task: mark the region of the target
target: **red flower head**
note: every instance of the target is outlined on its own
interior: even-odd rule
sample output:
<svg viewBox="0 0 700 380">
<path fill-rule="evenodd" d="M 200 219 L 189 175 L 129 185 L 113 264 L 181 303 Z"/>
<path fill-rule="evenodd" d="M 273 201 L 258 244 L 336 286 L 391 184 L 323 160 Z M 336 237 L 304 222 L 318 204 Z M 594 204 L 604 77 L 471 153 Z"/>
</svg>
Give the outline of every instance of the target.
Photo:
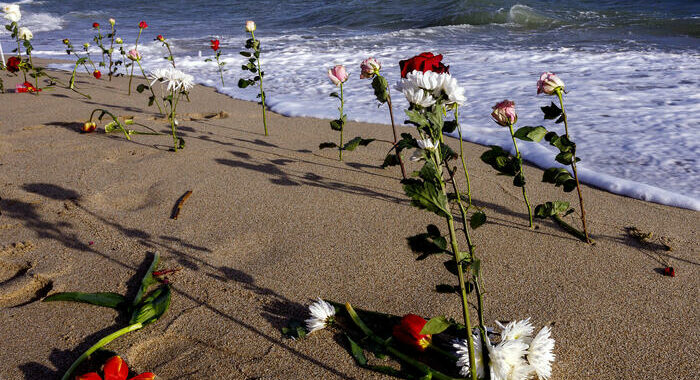
<svg viewBox="0 0 700 380">
<path fill-rule="evenodd" d="M 86 133 L 90 133 L 95 131 L 96 129 L 96 123 L 94 122 L 85 122 L 82 127 L 81 130 L 81 132 Z"/>
<path fill-rule="evenodd" d="M 92 25 L 94 29 L 95 27 L 95 29 L 99 28 L 100 24 L 96 22 L 95 21 Z"/>
<path fill-rule="evenodd" d="M 101 73 L 99 70 L 95 70 L 93 73 L 93 75 L 96 79 L 100 79 L 102 74 Z"/>
<path fill-rule="evenodd" d="M 164 37 L 163 36 L 159 34 L 156 38 L 156 40 L 163 42 L 164 41 Z"/>
<path fill-rule="evenodd" d="M 393 327 L 393 335 L 395 339 L 419 351 L 424 351 L 431 343 L 433 337 L 429 334 L 420 334 L 420 332 L 427 322 L 426 320 L 419 316 L 414 314 L 407 314 L 402 318 L 398 324 Z"/>
<path fill-rule="evenodd" d="M 211 40 L 211 48 L 215 51 L 217 51 L 219 48 L 220 42 L 217 38 L 217 40 Z"/>
<path fill-rule="evenodd" d="M 126 380 L 128 376 L 129 370 L 127 364 L 118 356 L 114 356 L 107 361 L 104 366 L 104 380 Z M 76 380 L 103 380 L 96 372 L 92 372 L 76 377 Z M 132 378 L 131 380 L 155 380 L 155 374 L 147 372 Z"/>
<path fill-rule="evenodd" d="M 449 73 L 449 66 L 445 66 L 442 62 L 443 55 L 435 55 L 429 52 L 425 52 L 407 60 L 398 61 L 401 69 L 401 77 L 405 79 L 407 74 L 415 70 L 423 72 L 432 71 L 439 74 L 442 73 Z"/>
<path fill-rule="evenodd" d="M 141 21 L 139 24 L 139 28 L 143 29 L 148 28 L 148 24 L 144 21 Z"/>
<path fill-rule="evenodd" d="M 21 59 L 13 56 L 13 57 L 8 58 L 6 65 L 6 69 L 11 73 L 14 73 L 19 71 L 19 66 L 21 63 Z"/>
<path fill-rule="evenodd" d="M 666 266 L 668 267 L 663 268 L 663 274 L 667 276 L 674 277 L 675 277 L 675 271 L 673 267 L 670 267 Z"/>
</svg>

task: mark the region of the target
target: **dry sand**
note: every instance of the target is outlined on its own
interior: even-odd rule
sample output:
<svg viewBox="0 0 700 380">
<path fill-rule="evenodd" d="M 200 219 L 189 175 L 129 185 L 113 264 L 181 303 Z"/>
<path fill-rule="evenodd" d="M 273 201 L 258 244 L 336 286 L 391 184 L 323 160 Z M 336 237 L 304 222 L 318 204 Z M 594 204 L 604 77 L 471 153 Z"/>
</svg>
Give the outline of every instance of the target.
<svg viewBox="0 0 700 380">
<path fill-rule="evenodd" d="M 441 266 L 448 256 L 432 256 L 419 262 L 405 240 L 433 223 L 446 230 L 438 216 L 411 207 L 400 186 L 398 168 L 378 168 L 389 146 L 380 142 L 345 154 L 345 162 L 337 162 L 335 150 L 318 151 L 318 143 L 338 139 L 326 120 L 285 117 L 268 112 L 270 137 L 263 137 L 258 104 L 231 99 L 199 85 L 192 90 L 191 103 L 181 102 L 181 131 L 188 145 L 179 153 L 169 152 L 170 136 L 134 136 L 131 142 L 119 134 L 79 134 L 78 129 L 93 108 L 103 107 L 164 132 L 168 125 L 145 105 L 145 95 L 126 96 L 126 79 L 98 80 L 82 75 L 78 85 L 94 99 L 90 101 L 64 88 L 35 95 L 0 93 L 0 343 L 0 379 L 57 379 L 88 346 L 117 327 L 115 311 L 84 304 L 37 302 L 42 296 L 61 291 L 110 291 L 133 294 L 149 253 L 160 252 L 163 266 L 184 268 L 174 278 L 174 294 L 170 311 L 158 322 L 106 346 L 124 357 L 135 370 L 155 372 L 163 379 L 360 379 L 381 377 L 356 366 L 333 332 L 325 330 L 298 341 L 284 338 L 279 330 L 292 318 L 305 319 L 305 307 L 318 296 L 388 313 L 461 316 L 458 297 L 434 292 L 436 284 L 456 282 Z M 527 229 L 526 212 L 518 189 L 478 159 L 486 147 L 465 144 L 476 206 L 485 207 L 489 222 L 474 233 L 486 281 L 486 321 L 532 317 L 535 326 L 552 324 L 557 356 L 552 379 L 696 379 L 700 370 L 700 262 L 698 236 L 700 213 L 631 199 L 583 186 L 594 244 L 589 246 L 569 236 L 550 221 L 538 221 L 536 230 Z M 541 169 L 526 167 L 532 203 L 564 198 L 576 204 L 575 192 L 567 194 L 539 181 Z M 674 251 L 666 252 L 657 245 L 640 245 L 624 231 L 630 225 L 670 239 Z M 391 139 L 390 126 L 349 122 L 346 135 Z M 174 204 L 188 189 L 193 191 L 177 221 L 170 218 Z M 656 271 L 666 262 L 676 268 L 676 278 L 664 277 Z M 229 118 L 200 118 L 224 110 Z M 6 88 L 13 88 L 17 78 L 4 77 Z"/>
</svg>

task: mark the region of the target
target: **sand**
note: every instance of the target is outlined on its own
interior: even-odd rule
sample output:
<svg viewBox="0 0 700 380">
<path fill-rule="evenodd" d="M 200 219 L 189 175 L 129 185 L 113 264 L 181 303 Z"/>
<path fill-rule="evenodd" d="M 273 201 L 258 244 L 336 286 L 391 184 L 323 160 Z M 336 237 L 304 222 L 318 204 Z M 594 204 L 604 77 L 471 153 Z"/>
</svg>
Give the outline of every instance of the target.
<svg viewBox="0 0 700 380">
<path fill-rule="evenodd" d="M 135 371 L 153 371 L 163 379 L 361 379 L 382 377 L 357 366 L 342 345 L 342 336 L 326 329 L 301 340 L 285 339 L 279 330 L 291 319 L 305 319 L 307 305 L 317 296 L 387 313 L 461 318 L 458 296 L 434 292 L 436 284 L 457 282 L 441 265 L 450 257 L 434 255 L 419 261 L 405 240 L 433 222 L 446 232 L 443 219 L 410 206 L 401 186 L 398 168 L 379 169 L 389 145 L 379 142 L 346 154 L 340 163 L 334 150 L 319 151 L 318 143 L 338 139 L 324 119 L 286 117 L 268 112 L 270 137 L 264 137 L 258 104 L 236 100 L 199 85 L 191 91 L 191 103 L 180 103 L 180 130 L 188 145 L 178 153 L 169 152 L 170 136 L 135 136 L 129 142 L 120 134 L 82 134 L 77 131 L 93 108 L 103 107 L 160 131 L 169 129 L 142 95 L 126 96 L 127 79 L 99 80 L 81 75 L 78 84 L 92 101 L 61 88 L 38 95 L 0 93 L 0 303 L 0 379 L 57 379 L 88 346 L 122 325 L 115 311 L 84 304 L 38 302 L 43 296 L 62 291 L 110 291 L 132 295 L 153 251 L 162 255 L 162 266 L 183 268 L 173 278 L 174 293 L 170 310 L 155 324 L 116 340 L 106 347 L 121 355 Z M 486 286 L 486 321 L 531 318 L 535 326 L 551 325 L 556 344 L 553 379 L 696 379 L 700 370 L 700 274 L 699 213 L 631 199 L 583 186 L 594 245 L 583 244 L 549 221 L 537 221 L 537 229 L 529 230 L 519 190 L 478 159 L 486 147 L 465 143 L 466 157 L 472 180 L 475 205 L 486 208 L 488 223 L 474 233 Z M 541 169 L 526 167 L 532 203 L 561 199 L 576 203 L 575 192 L 566 194 L 540 181 Z M 389 126 L 350 122 L 345 135 L 391 139 Z M 638 243 L 624 231 L 628 225 L 670 239 L 673 250 Z M 192 191 L 177 220 L 170 219 L 176 201 L 188 190 Z M 667 263 L 675 267 L 676 277 L 666 277 L 657 272 Z M 13 88 L 18 79 L 4 76 L 6 88 Z"/>
</svg>

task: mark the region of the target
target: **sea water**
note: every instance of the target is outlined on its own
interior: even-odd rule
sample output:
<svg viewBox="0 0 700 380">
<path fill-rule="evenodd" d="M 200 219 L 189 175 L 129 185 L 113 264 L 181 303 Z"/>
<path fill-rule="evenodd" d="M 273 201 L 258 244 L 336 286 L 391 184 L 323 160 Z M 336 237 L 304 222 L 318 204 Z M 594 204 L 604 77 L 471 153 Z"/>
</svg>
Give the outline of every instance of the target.
<svg viewBox="0 0 700 380">
<path fill-rule="evenodd" d="M 565 105 L 570 119 L 570 131 L 580 158 L 580 178 L 586 183 L 619 194 L 665 204 L 700 210 L 700 2 L 683 0 L 665 1 L 478 0 L 404 1 L 368 0 L 359 1 L 279 0 L 245 1 L 169 1 L 21 0 L 22 24 L 33 30 L 36 56 L 67 58 L 61 40 L 68 37 L 79 50 L 83 42 L 92 42 L 92 22 L 99 22 L 106 31 L 109 17 L 117 19 L 117 34 L 131 47 L 142 19 L 149 24 L 139 44 L 146 70 L 169 65 L 163 58 L 168 53 L 154 37 L 162 33 L 172 45 L 178 68 L 194 76 L 199 83 L 215 87 L 221 92 L 240 99 L 255 100 L 256 88 L 238 89 L 237 80 L 247 74 L 239 68 L 246 58 L 239 55 L 245 40 L 244 21 L 256 20 L 256 35 L 261 41 L 267 103 L 273 111 L 292 116 L 337 117 L 337 102 L 327 96 L 334 88 L 325 75 L 329 67 L 339 64 L 347 65 L 351 78 L 345 86 L 346 112 L 351 120 L 388 124 L 390 119 L 385 107 L 378 108 L 369 81 L 359 79 L 359 62 L 370 55 L 382 61 L 384 74 L 392 85 L 399 79 L 398 61 L 426 51 L 442 54 L 451 72 L 466 89 L 468 102 L 459 109 L 463 139 L 485 145 L 499 145 L 512 150 L 509 132 L 490 120 L 491 106 L 504 99 L 515 100 L 520 125 L 543 125 L 562 134 L 563 126 L 544 121 L 539 108 L 557 99 L 536 94 L 536 82 L 542 71 L 556 72 L 566 83 Z M 543 168 L 554 166 L 555 149 L 544 142 L 519 144 L 525 159 Z M 220 82 L 216 63 L 203 61 L 213 56 L 208 40 L 221 39 L 222 59 L 226 62 L 225 85 Z M 394 90 L 395 111 L 399 120 L 408 103 Z M 6 32 L 0 38 L 6 52 L 13 46 Z M 391 138 L 390 127 L 378 132 L 376 137 Z"/>
</svg>

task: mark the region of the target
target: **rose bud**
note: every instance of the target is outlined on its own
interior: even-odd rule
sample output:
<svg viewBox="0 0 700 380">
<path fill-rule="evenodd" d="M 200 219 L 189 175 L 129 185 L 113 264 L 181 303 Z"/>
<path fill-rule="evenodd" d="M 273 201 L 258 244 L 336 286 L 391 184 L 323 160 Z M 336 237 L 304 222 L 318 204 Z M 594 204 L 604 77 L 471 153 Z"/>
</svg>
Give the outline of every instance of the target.
<svg viewBox="0 0 700 380">
<path fill-rule="evenodd" d="M 63 44 L 68 45 L 70 42 L 70 40 L 66 38 L 67 39 L 64 39 L 62 40 Z"/>
<path fill-rule="evenodd" d="M 83 44 L 83 47 L 86 49 L 88 49 L 90 45 L 90 44 L 86 42 L 86 43 Z"/>
<path fill-rule="evenodd" d="M 14 57 L 9 57 L 5 66 L 8 72 L 13 73 L 17 73 L 20 69 L 21 59 L 13 56 Z"/>
<path fill-rule="evenodd" d="M 212 50 L 217 51 L 219 48 L 220 42 L 217 38 L 217 40 L 210 40 L 211 46 L 210 46 Z"/>
<path fill-rule="evenodd" d="M 360 79 L 366 79 L 371 78 L 375 75 L 378 74 L 381 68 L 381 63 L 372 57 L 365 59 L 361 64 L 361 72 Z"/>
<path fill-rule="evenodd" d="M 245 24 L 245 29 L 246 31 L 251 33 L 256 30 L 256 25 L 254 21 L 250 20 L 247 20 Z"/>
<path fill-rule="evenodd" d="M 419 316 L 414 314 L 408 314 L 401 318 L 399 323 L 393 327 L 393 337 L 402 343 L 419 351 L 423 351 L 432 343 L 432 336 L 429 334 L 420 334 L 420 332 L 427 322 L 426 320 Z"/>
<path fill-rule="evenodd" d="M 96 79 L 100 79 L 102 74 L 101 73 L 99 70 L 95 70 L 93 73 L 93 75 Z"/>
<path fill-rule="evenodd" d="M 142 57 L 141 54 L 135 49 L 133 49 L 127 52 L 127 58 L 133 61 L 140 61 Z"/>
<path fill-rule="evenodd" d="M 115 39 L 115 43 L 119 44 L 123 44 L 123 39 L 119 37 L 118 37 Z"/>
<path fill-rule="evenodd" d="M 81 132 L 86 133 L 90 133 L 95 131 L 96 129 L 96 123 L 94 122 L 85 122 L 81 129 Z"/>
<path fill-rule="evenodd" d="M 148 28 L 148 24 L 145 21 L 141 21 L 139 24 L 139 28 L 142 29 Z"/>
<path fill-rule="evenodd" d="M 117 21 L 113 18 L 111 18 L 108 20 L 111 26 L 115 26 L 116 22 Z"/>
<path fill-rule="evenodd" d="M 517 115 L 515 109 L 515 103 L 509 100 L 505 100 L 492 107 L 493 111 L 491 115 L 496 123 L 502 126 L 507 126 L 516 124 L 517 119 Z"/>
<path fill-rule="evenodd" d="M 544 72 L 541 76 L 537 83 L 537 94 L 544 93 L 548 95 L 554 95 L 558 89 L 563 91 L 565 86 L 563 81 L 555 74 L 550 72 Z"/>
<path fill-rule="evenodd" d="M 96 22 L 95 21 L 92 25 L 94 29 L 95 27 L 95 29 L 99 28 L 100 24 Z"/>
<path fill-rule="evenodd" d="M 672 267 L 666 266 L 668 267 L 663 268 L 663 274 L 666 276 L 675 277 L 675 271 L 673 267 Z"/>
<path fill-rule="evenodd" d="M 419 55 L 406 60 L 399 61 L 399 65 L 401 69 L 401 78 L 406 78 L 407 74 L 415 70 L 423 72 L 432 71 L 439 74 L 444 73 L 449 73 L 449 66 L 445 66 L 442 62 L 443 55 L 435 55 L 430 52 L 424 52 Z"/>
<path fill-rule="evenodd" d="M 347 82 L 348 76 L 347 71 L 343 65 L 337 65 L 332 68 L 328 70 L 328 76 L 332 83 L 337 86 L 341 83 Z"/>
<path fill-rule="evenodd" d="M 163 42 L 164 41 L 164 37 L 163 36 L 159 34 L 156 38 L 156 40 Z"/>
</svg>

